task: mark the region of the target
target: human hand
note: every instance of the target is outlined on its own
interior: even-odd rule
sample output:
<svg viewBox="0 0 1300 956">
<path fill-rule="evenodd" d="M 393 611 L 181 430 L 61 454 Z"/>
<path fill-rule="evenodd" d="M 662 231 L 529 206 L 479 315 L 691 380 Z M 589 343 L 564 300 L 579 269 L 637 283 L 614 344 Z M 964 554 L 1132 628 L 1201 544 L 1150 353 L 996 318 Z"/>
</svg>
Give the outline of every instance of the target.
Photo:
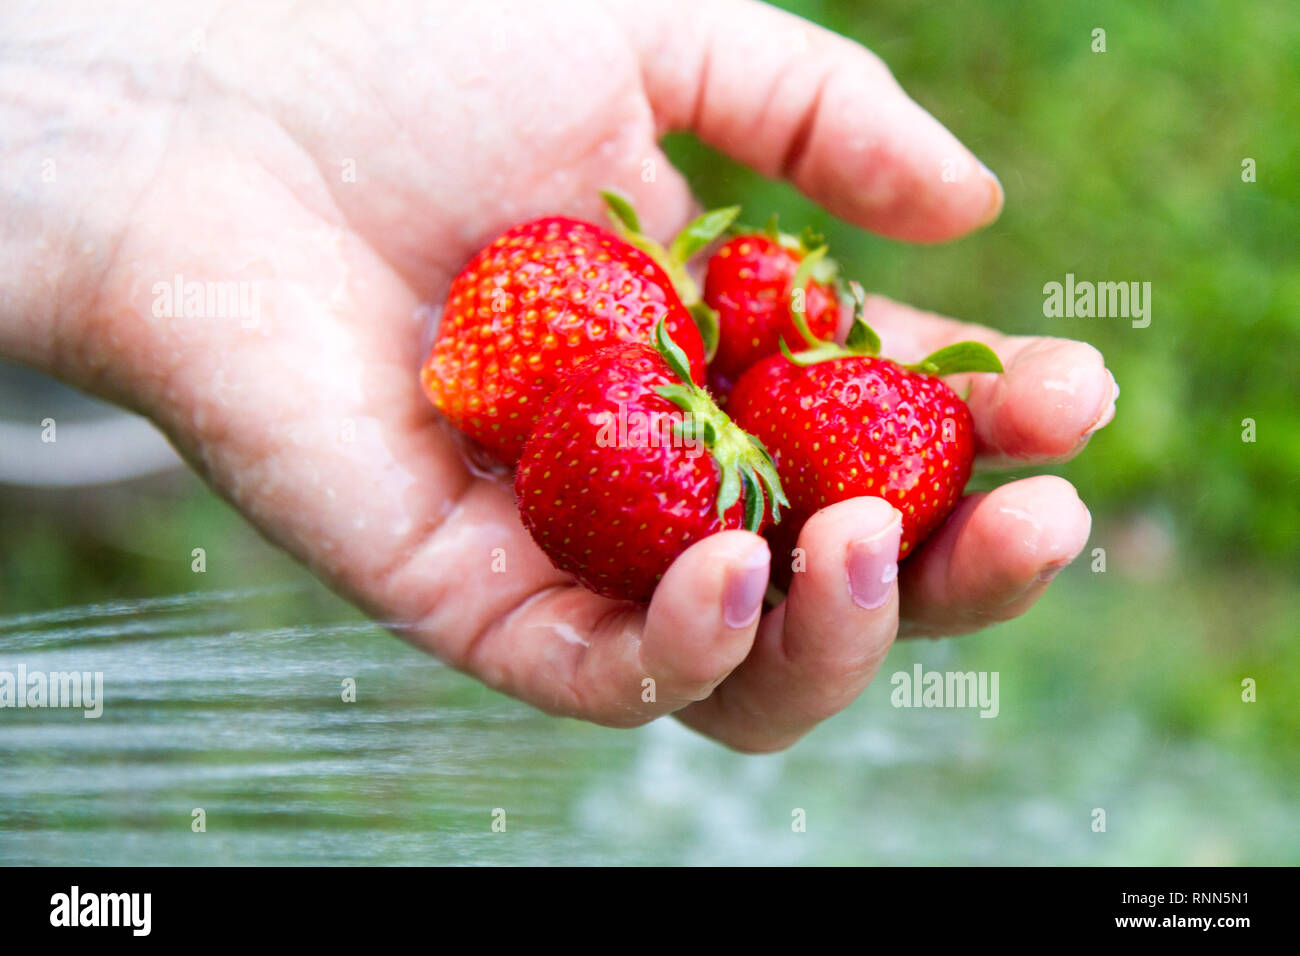
<svg viewBox="0 0 1300 956">
<path fill-rule="evenodd" d="M 1001 188 L 961 144 L 903 94 L 884 67 L 861 47 L 782 13 L 744 0 L 640 5 L 621 1 L 554 4 L 379 3 L 351 8 L 222 2 L 138 15 L 127 9 L 13 11 L 0 61 L 11 146 L 5 176 L 14 200 L 0 239 L 0 351 L 150 415 L 209 482 L 273 540 L 370 613 L 454 666 L 545 711 L 628 727 L 668 714 L 740 750 L 780 749 L 853 700 L 870 681 L 897 633 L 941 635 L 973 630 L 1024 612 L 1087 541 L 1090 516 L 1066 481 L 1040 476 L 967 498 L 893 582 L 897 514 L 879 498 L 847 500 L 812 517 L 798 540 L 808 559 L 781 605 L 758 618 L 771 556 L 763 539 L 739 530 L 712 536 L 680 555 L 646 609 L 597 598 L 551 567 L 520 524 L 508 485 L 472 474 L 417 383 L 430 314 L 463 262 L 503 228 L 533 216 L 561 212 L 599 221 L 598 189 L 614 185 L 633 197 L 648 233 L 666 239 L 694 212 L 688 188 L 655 145 L 662 131 L 683 128 L 768 174 L 782 176 L 847 220 L 903 240 L 946 240 L 991 221 L 1001 207 Z M 1001 377 L 974 376 L 969 400 L 985 464 L 1029 464 L 1070 458 L 1113 413 L 1114 383 L 1091 346 L 1057 339 L 1009 338 L 873 298 L 866 313 L 889 354 L 906 361 L 965 337 L 990 343 L 1007 368 Z M 184 281 L 252 283 L 257 308 L 203 318 L 156 313 L 157 285 Z M 56 159 L 60 178 L 41 182 L 44 158 Z"/>
</svg>

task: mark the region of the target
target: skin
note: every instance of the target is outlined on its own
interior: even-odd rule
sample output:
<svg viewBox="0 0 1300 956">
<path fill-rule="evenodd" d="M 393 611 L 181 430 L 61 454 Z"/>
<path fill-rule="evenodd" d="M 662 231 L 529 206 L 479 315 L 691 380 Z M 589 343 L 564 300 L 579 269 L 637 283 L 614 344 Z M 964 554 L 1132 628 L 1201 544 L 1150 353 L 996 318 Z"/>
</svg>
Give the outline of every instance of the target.
<svg viewBox="0 0 1300 956">
<path fill-rule="evenodd" d="M 741 751 L 779 750 L 851 702 L 869 683 L 896 636 L 961 634 L 1024 613 L 1086 542 L 1091 518 L 1069 483 L 1055 477 L 1032 477 L 968 499 L 902 572 L 882 606 L 866 611 L 849 597 L 845 559 L 851 543 L 883 533 L 897 516 L 880 498 L 846 500 L 814 516 L 799 539 L 808 557 L 785 602 L 746 627 L 727 626 L 722 594 L 744 567 L 769 560 L 764 540 L 737 530 L 702 540 L 677 558 L 646 610 L 596 598 L 553 569 L 520 525 L 508 484 L 473 474 L 416 382 L 431 315 L 457 269 L 511 223 L 551 212 L 599 219 L 597 189 L 613 185 L 633 196 L 649 232 L 664 240 L 696 210 L 687 186 L 655 145 L 662 132 L 685 129 L 769 175 L 784 177 L 846 220 L 901 240 L 949 240 L 992 221 L 1002 206 L 1001 186 L 949 132 L 905 96 L 881 61 L 857 44 L 747 0 L 692 0 L 686 3 L 162 4 L 8 4 L 0 19 L 0 154 L 8 204 L 0 234 L 0 352 L 150 416 L 201 474 L 271 540 L 306 562 L 323 580 L 416 644 L 482 681 L 547 711 L 616 726 L 635 726 L 667 714 Z M 1115 383 L 1092 346 L 1058 339 L 1011 338 L 874 298 L 867 314 L 892 356 L 913 360 L 954 339 L 981 338 L 1003 357 L 1005 376 L 973 376 L 971 400 L 984 465 L 1065 461 L 1113 414 Z M 251 329 L 237 319 L 154 318 L 154 284 L 185 279 L 259 282 L 259 320 Z M 642 699 L 645 676 L 655 679 L 654 701 Z M 508 570 L 490 571 L 498 547 Z"/>
</svg>

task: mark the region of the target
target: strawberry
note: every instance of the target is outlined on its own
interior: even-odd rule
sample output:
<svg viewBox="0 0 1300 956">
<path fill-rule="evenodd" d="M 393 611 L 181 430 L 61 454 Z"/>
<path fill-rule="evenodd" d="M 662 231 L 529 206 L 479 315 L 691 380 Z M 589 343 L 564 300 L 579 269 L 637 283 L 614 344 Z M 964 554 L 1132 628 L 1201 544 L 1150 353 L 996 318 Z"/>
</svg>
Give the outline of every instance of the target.
<svg viewBox="0 0 1300 956">
<path fill-rule="evenodd" d="M 505 463 L 514 464 L 547 399 L 570 369 L 602 349 L 620 342 L 647 341 L 661 319 L 688 355 L 693 377 L 702 382 L 708 352 L 691 313 L 692 306 L 714 339 L 713 324 L 684 268 L 686 260 L 724 230 L 739 210 L 732 208 L 707 213 L 688 226 L 668 250 L 640 234 L 635 214 L 624 199 L 608 194 L 619 236 L 591 223 L 563 217 L 546 217 L 512 227 L 477 254 L 452 282 L 436 339 L 420 373 L 427 396 L 449 421 Z"/>
<path fill-rule="evenodd" d="M 557 567 L 574 574 L 586 587 L 611 598 L 646 602 L 675 557 L 700 538 L 727 529 L 762 530 L 770 505 L 772 520 L 779 520 L 779 508 L 787 503 L 774 466 L 762 445 L 740 430 L 691 378 L 687 356 L 669 337 L 665 320 L 656 327 L 655 346 L 631 343 L 604 350 L 575 369 L 552 397 L 522 452 L 514 489 L 524 525 Z"/>
<path fill-rule="evenodd" d="M 763 232 L 745 232 L 727 241 L 708 262 L 703 299 L 718 314 L 719 342 L 716 356 L 710 366 L 710 385 L 716 394 L 725 396 L 743 372 L 758 361 L 777 352 L 781 338 L 793 340 L 799 330 L 790 305 L 795 294 L 804 296 L 803 313 L 810 333 L 825 340 L 836 334 L 840 312 L 835 280 L 837 266 L 826 255 L 826 247 L 807 229 L 801 239 L 780 233 L 772 220 Z"/>
<path fill-rule="evenodd" d="M 1001 363 L 988 347 L 971 341 L 948 346 L 911 367 L 878 357 L 880 341 L 862 319 L 863 290 L 854 282 L 855 319 L 846 347 L 827 342 L 794 355 L 781 343 L 782 353 L 765 359 L 744 374 L 732 393 L 728 407 L 737 424 L 762 440 L 771 451 L 793 508 L 806 514 L 850 497 L 870 495 L 884 498 L 903 514 L 900 555 L 907 556 L 941 523 L 955 505 L 970 475 L 975 447 L 972 417 L 962 398 L 936 376 L 975 371 L 1001 372 Z"/>
</svg>

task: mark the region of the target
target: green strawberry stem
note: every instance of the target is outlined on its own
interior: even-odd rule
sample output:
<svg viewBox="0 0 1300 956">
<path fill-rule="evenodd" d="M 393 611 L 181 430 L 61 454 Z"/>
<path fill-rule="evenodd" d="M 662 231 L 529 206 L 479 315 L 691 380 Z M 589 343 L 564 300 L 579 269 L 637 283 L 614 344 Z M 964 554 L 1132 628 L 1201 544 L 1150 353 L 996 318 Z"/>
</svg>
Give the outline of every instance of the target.
<svg viewBox="0 0 1300 956">
<path fill-rule="evenodd" d="M 738 205 L 707 211 L 692 221 L 675 237 L 667 248 L 642 232 L 638 216 L 629 199 L 614 190 L 605 190 L 600 193 L 607 205 L 609 218 L 619 236 L 651 257 L 668 275 L 681 302 L 690 312 L 699 330 L 704 343 L 706 360 L 712 360 L 719 342 L 719 326 L 717 313 L 703 302 L 699 288 L 686 267 L 691 258 L 725 232 L 741 212 Z"/>
<path fill-rule="evenodd" d="M 775 243 L 803 257 L 819 248 L 827 245 L 825 237 L 810 226 L 805 226 L 798 236 L 781 231 L 778 224 L 779 218 L 777 214 L 772 214 L 761 229 L 735 221 L 728 230 L 733 235 L 747 235 L 762 234 Z M 821 260 L 812 276 L 815 280 L 828 285 L 836 281 L 839 270 L 838 263 L 828 256 Z"/>
<path fill-rule="evenodd" d="M 709 450 L 719 469 L 720 481 L 717 505 L 720 518 L 743 496 L 743 527 L 756 533 L 761 526 L 766 504 L 770 503 L 773 522 L 780 523 L 780 506 L 790 507 L 781 485 L 774 462 L 761 441 L 739 428 L 691 378 L 688 358 L 668 333 L 664 321 L 660 320 L 655 329 L 655 347 L 680 381 L 656 388 L 659 394 L 687 413 L 689 417 L 678 426 L 680 438 L 699 438 Z"/>
<path fill-rule="evenodd" d="M 796 315 L 796 326 L 810 345 L 809 349 L 794 354 L 783 339 L 779 342 L 781 351 L 789 361 L 802 367 L 840 358 L 856 356 L 878 357 L 881 347 L 879 336 L 864 320 L 865 293 L 860 283 L 851 280 L 849 286 L 854 302 L 853 322 L 844 345 L 815 339 L 809 333 L 801 315 Z M 902 366 L 910 371 L 933 376 L 943 376 L 967 372 L 986 372 L 1001 373 L 1004 369 L 996 354 L 985 344 L 972 341 L 964 341 L 941 348 L 918 363 Z"/>
<path fill-rule="evenodd" d="M 791 292 L 790 313 L 796 328 L 809 346 L 814 349 L 822 344 L 812 333 L 807 323 L 806 314 L 808 286 L 819 263 L 825 259 L 828 251 L 827 246 L 823 245 L 808 252 L 801 261 L 791 283 Z"/>
</svg>

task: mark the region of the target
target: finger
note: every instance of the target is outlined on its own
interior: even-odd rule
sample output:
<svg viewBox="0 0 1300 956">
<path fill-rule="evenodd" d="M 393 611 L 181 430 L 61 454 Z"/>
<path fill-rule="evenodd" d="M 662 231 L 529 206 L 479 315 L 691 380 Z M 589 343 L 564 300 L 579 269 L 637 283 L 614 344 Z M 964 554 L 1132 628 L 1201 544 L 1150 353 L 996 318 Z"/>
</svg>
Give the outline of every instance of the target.
<svg viewBox="0 0 1300 956">
<path fill-rule="evenodd" d="M 765 174 L 788 178 L 810 197 L 846 219 L 896 238 L 932 242 L 952 238 L 992 221 L 1001 209 L 1003 194 L 999 182 L 949 131 L 905 94 L 881 61 L 860 45 L 799 18 L 751 0 L 711 0 L 648 5 L 627 0 L 610 0 L 638 49 L 647 91 L 654 110 L 664 128 L 694 131 L 705 141 Z"/>
<path fill-rule="evenodd" d="M 640 663 L 646 675 L 657 681 L 661 702 L 671 711 L 707 697 L 748 655 L 755 639 L 770 571 L 770 554 L 766 540 L 747 531 L 729 531 L 701 540 L 677 558 L 657 588 L 649 608 L 640 649 Z"/>
<path fill-rule="evenodd" d="M 1091 516 L 1070 484 L 1057 476 L 1040 476 L 1010 483 L 990 492 L 964 497 L 947 521 L 902 568 L 902 636 L 940 636 L 975 631 L 1022 614 L 1043 594 L 1053 577 L 1082 551 L 1090 532 Z"/>
<path fill-rule="evenodd" d="M 924 312 L 879 296 L 869 296 L 863 317 L 880 334 L 883 354 L 902 362 L 915 362 L 942 347 L 964 339 L 985 343 L 1002 359 L 1004 373 L 952 376 L 949 383 L 960 392 L 969 386 L 967 401 L 976 424 L 978 466 L 988 468 L 1063 462 L 1079 454 L 1093 434 L 1112 420 L 1119 389 L 1100 352 L 1089 344 L 1073 340 L 1044 337 L 1008 336 L 983 326 L 961 322 Z"/>
<path fill-rule="evenodd" d="M 688 725 L 742 751 L 758 752 L 786 748 L 818 723 L 848 706 L 871 681 L 895 636 L 898 608 L 896 579 L 902 515 L 881 499 L 865 497 L 837 503 L 810 517 L 798 539 L 807 567 L 795 574 L 787 600 L 764 617 L 750 656 L 708 698 L 686 708 L 677 715 Z"/>
<path fill-rule="evenodd" d="M 508 493 L 484 483 L 470 492 L 423 548 L 387 580 L 380 591 L 387 609 L 410 613 L 401 603 L 405 594 L 416 593 L 431 603 L 403 633 L 411 640 L 493 687 L 550 713 L 581 718 L 614 726 L 636 726 L 706 696 L 746 656 L 753 641 L 768 575 L 768 548 L 762 538 L 747 532 L 727 532 L 699 541 L 677 558 L 660 583 L 649 608 L 602 598 L 573 583 L 572 578 L 553 569 L 518 521 Z"/>
</svg>

